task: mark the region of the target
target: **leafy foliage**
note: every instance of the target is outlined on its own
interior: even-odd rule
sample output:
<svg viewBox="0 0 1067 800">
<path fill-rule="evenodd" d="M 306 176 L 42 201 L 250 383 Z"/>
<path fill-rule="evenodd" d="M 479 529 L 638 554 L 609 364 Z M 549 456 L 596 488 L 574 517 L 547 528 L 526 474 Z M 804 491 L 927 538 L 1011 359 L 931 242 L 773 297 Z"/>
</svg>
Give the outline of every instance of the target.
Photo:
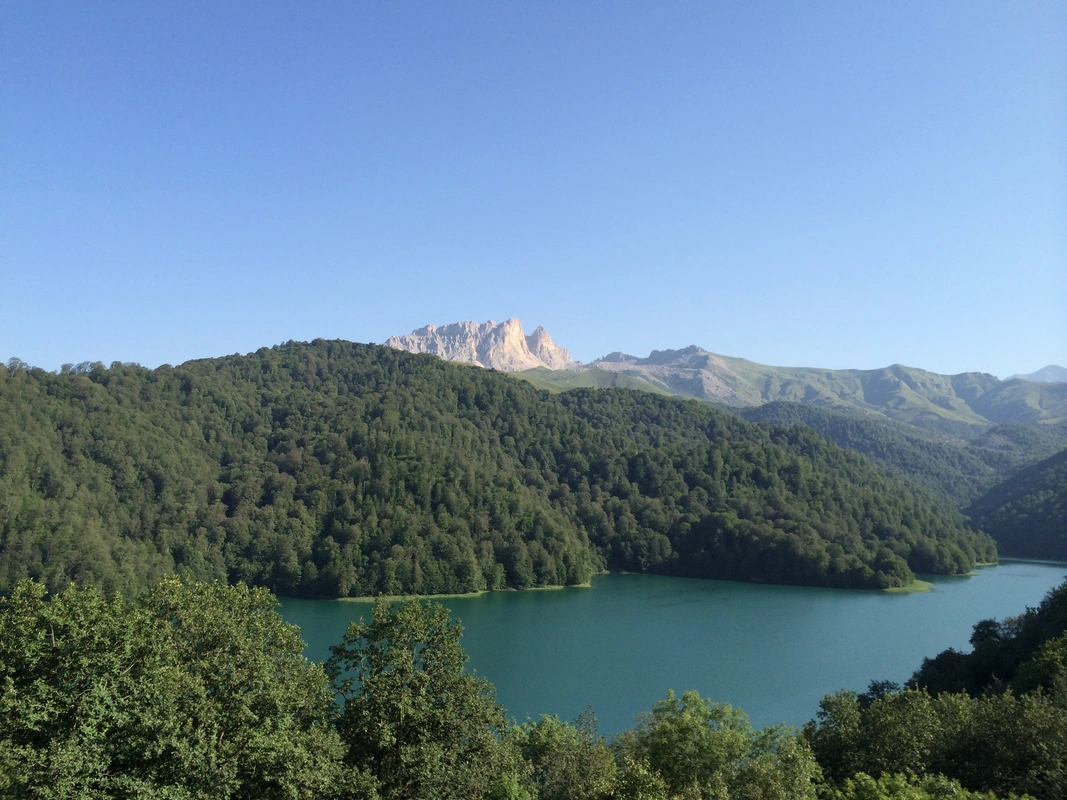
<svg viewBox="0 0 1067 800">
<path fill-rule="evenodd" d="M 337 726 L 348 746 L 346 761 L 375 778 L 377 790 L 385 798 L 437 798 L 444 800 L 485 797 L 501 777 L 519 773 L 519 753 L 504 736 L 507 726 L 505 714 L 488 682 L 463 671 L 467 658 L 460 645 L 461 628 L 439 604 L 424 605 L 413 598 L 394 611 L 384 599 L 377 603 L 371 623 L 351 623 L 341 643 L 332 648 L 333 655 L 327 666 L 344 706 Z"/>
<path fill-rule="evenodd" d="M 862 772 L 845 780 L 841 786 L 828 787 L 822 796 L 827 800 L 997 800 L 993 792 L 972 792 L 965 789 L 956 781 L 938 775 L 921 778 L 900 774 L 884 775 L 876 779 Z M 1012 798 L 1018 797 L 1014 793 L 1008 796 Z"/>
<path fill-rule="evenodd" d="M 711 702 L 690 691 L 679 698 L 670 690 L 666 698 L 641 717 L 637 727 L 620 735 L 616 745 L 625 763 L 642 765 L 660 778 L 671 796 L 702 798 L 707 797 L 741 797 L 765 800 L 801 800 L 814 797 L 820 771 L 805 741 L 787 727 L 777 726 L 754 731 L 744 713 L 725 704 Z"/>
<path fill-rule="evenodd" d="M 304 660 L 299 634 L 273 611 L 275 601 L 264 589 L 183 584 L 169 578 L 134 606 L 118 598 L 106 601 L 97 589 L 69 589 L 47 601 L 41 584 L 21 582 L 9 598 L 0 599 L 0 793 L 7 797 L 310 798 L 320 796 L 339 782 L 341 742 L 331 724 L 333 702 L 323 669 Z"/>
<path fill-rule="evenodd" d="M 571 723 L 562 721 L 556 716 L 542 716 L 538 722 L 529 722 L 515 729 L 513 734 L 525 761 L 531 766 L 533 782 L 539 800 L 579 800 L 606 795 L 615 784 L 617 769 L 613 753 L 602 737 L 597 733 L 595 717 L 590 710 Z"/>
<path fill-rule="evenodd" d="M 917 777 L 942 775 L 971 790 L 998 794 L 1023 793 L 1051 800 L 1067 794 L 1067 704 L 1062 696 L 1038 692 L 1017 696 L 1009 692 L 975 697 L 962 693 L 946 693 L 933 698 L 923 689 L 909 689 L 880 696 L 864 709 L 855 693 L 843 690 L 822 700 L 817 722 L 808 723 L 804 731 L 826 776 L 838 785 L 857 774 L 899 774 Z"/>
<path fill-rule="evenodd" d="M 186 583 L 171 577 L 135 602 L 73 587 L 47 598 L 42 584 L 26 581 L 0 602 L 0 795 L 39 798 L 350 798 L 354 800 L 435 800 L 442 798 L 506 800 L 776 800 L 824 797 L 834 800 L 995 799 L 993 795 L 1025 791 L 1042 800 L 1063 797 L 1067 784 L 1066 635 L 1041 640 L 1027 665 L 1035 664 L 1036 688 L 972 696 L 874 683 L 863 696 L 845 690 L 822 700 L 818 723 L 809 723 L 802 736 L 782 725 L 754 731 L 742 711 L 688 693 L 668 696 L 610 744 L 598 735 L 591 711 L 571 724 L 550 716 L 518 726 L 508 724 L 488 682 L 465 672 L 460 627 L 441 606 L 410 600 L 395 607 L 380 601 L 370 622 L 353 623 L 328 665 L 344 707 L 338 708 L 323 668 L 302 659 L 297 632 L 274 612 L 274 599 L 265 590 Z M 1055 628 L 1055 608 L 1043 608 L 1042 636 Z"/>
<path fill-rule="evenodd" d="M 988 619 L 975 625 L 969 655 L 950 650 L 923 662 L 907 689 L 876 681 L 863 696 L 847 690 L 823 698 L 817 720 L 805 726 L 805 733 L 827 778 L 840 786 L 858 773 L 869 775 L 906 775 L 917 779 L 941 774 L 972 791 L 1003 793 L 1025 793 L 1041 799 L 1067 797 L 1067 580 L 1047 594 L 1040 606 L 1002 624 Z"/>
<path fill-rule="evenodd" d="M 582 583 L 602 568 L 800 584 L 880 588 L 906 584 L 916 571 L 958 573 L 996 557 L 992 540 L 964 529 L 961 516 L 934 495 L 913 488 L 809 430 L 752 425 L 697 403 L 624 390 L 583 389 L 552 396 L 504 375 L 374 346 L 319 340 L 152 370 L 121 364 L 85 364 L 57 375 L 17 365 L 0 373 L 0 593 L 29 576 L 59 590 L 71 580 L 135 594 L 174 570 L 200 580 L 246 581 L 288 595 L 333 596 L 412 593 L 429 594 Z"/>
</svg>

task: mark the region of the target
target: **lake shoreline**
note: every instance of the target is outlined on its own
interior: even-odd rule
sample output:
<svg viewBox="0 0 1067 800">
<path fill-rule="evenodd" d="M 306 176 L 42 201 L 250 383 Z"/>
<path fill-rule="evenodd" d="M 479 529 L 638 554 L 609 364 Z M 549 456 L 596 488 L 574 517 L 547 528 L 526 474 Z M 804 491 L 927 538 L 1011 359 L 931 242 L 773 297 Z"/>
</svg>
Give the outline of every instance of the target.
<svg viewBox="0 0 1067 800">
<path fill-rule="evenodd" d="M 473 598 L 495 594 L 539 591 L 562 590 L 577 588 L 592 588 L 591 583 L 583 583 L 579 584 L 528 587 L 523 589 L 508 588 L 500 590 L 484 590 L 466 593 L 390 595 L 333 598 L 337 601 L 359 603 L 374 603 L 381 599 L 390 602 L 399 602 L 409 599 L 423 599 L 432 600 L 450 598 Z"/>
<path fill-rule="evenodd" d="M 523 592 L 552 591 L 579 588 L 585 589 L 592 588 L 591 582 L 577 584 L 527 587 L 523 589 L 507 588 L 499 590 L 484 590 L 466 593 L 386 595 L 332 598 L 321 598 L 344 602 L 369 604 L 381 599 L 391 602 L 399 602 L 413 598 L 430 600 L 460 598 L 472 598 L 493 595 Z M 979 570 L 1011 564 L 1020 564 L 1027 563 L 1044 566 L 1060 566 L 1067 567 L 1067 561 L 1005 557 L 996 562 L 976 563 L 972 571 L 957 575 L 938 575 L 929 577 L 942 578 L 970 578 L 982 575 Z M 936 584 L 918 577 L 904 586 L 884 589 L 860 590 L 875 593 L 906 594 L 930 592 Z M 696 580 L 720 580 L 745 584 L 795 586 L 799 588 L 829 588 L 836 589 L 845 587 L 807 587 L 790 584 L 764 584 L 759 582 L 712 578 L 699 578 Z M 623 571 L 601 571 L 596 575 L 619 575 L 642 574 Z M 845 591 L 857 591 L 846 587 Z"/>
<path fill-rule="evenodd" d="M 540 591 L 553 591 L 580 588 L 585 589 L 592 588 L 591 582 L 577 584 L 528 587 L 521 589 L 509 588 L 498 590 L 484 590 L 466 593 L 385 595 L 332 598 L 337 601 L 356 603 L 373 603 L 381 599 L 391 602 L 398 602 L 413 598 L 431 600 L 457 598 L 473 598 L 497 594 Z M 916 593 L 927 592 L 934 588 L 934 583 L 917 578 L 904 586 L 866 590 L 874 592 L 899 593 Z M 843 588 L 847 592 L 855 589 L 840 587 L 807 587 L 790 584 L 768 584 L 752 581 L 731 581 L 727 579 L 710 578 L 706 579 L 699 578 L 696 580 L 723 580 L 741 584 L 796 586 L 800 588 Z M 604 571 L 597 575 L 618 575 L 641 574 L 622 571 Z M 938 576 L 941 577 L 973 577 L 981 573 L 970 572 L 959 576 Z M 976 565 L 976 567 L 984 567 L 997 566 L 997 563 Z M 685 577 L 683 576 L 662 576 L 666 577 Z"/>
<path fill-rule="evenodd" d="M 510 717 L 520 720 L 548 714 L 571 720 L 593 706 L 601 733 L 611 735 L 633 727 L 635 715 L 652 707 L 668 691 L 698 690 L 705 697 L 743 709 L 756 727 L 780 723 L 802 725 L 816 714 L 822 697 L 843 687 L 862 693 L 873 679 L 905 683 L 923 661 L 948 648 L 969 652 L 973 625 L 982 619 L 1005 619 L 1040 603 L 1046 592 L 1063 581 L 1066 565 L 1001 562 L 997 569 L 982 569 L 982 580 L 922 574 L 918 579 L 935 585 L 930 592 L 841 591 L 820 587 L 800 587 L 629 574 L 595 575 L 591 591 L 498 591 L 489 598 L 471 595 L 440 601 L 463 626 L 462 646 L 469 657 L 466 669 L 491 682 Z M 369 618 L 374 606 L 279 597 L 283 619 L 300 627 L 308 659 L 324 661 L 352 621 Z"/>
</svg>

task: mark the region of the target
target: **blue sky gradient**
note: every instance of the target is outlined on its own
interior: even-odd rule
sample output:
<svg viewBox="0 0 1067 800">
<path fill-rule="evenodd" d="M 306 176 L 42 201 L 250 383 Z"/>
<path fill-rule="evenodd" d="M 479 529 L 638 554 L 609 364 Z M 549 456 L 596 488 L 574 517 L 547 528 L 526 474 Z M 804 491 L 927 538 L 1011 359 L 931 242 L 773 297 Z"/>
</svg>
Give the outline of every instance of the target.
<svg viewBox="0 0 1067 800">
<path fill-rule="evenodd" d="M 825 3 L 122 3 L 43 2 L 0 3 L 0 361 L 12 357 L 49 369 L 82 361 L 134 361 L 153 366 L 318 337 L 379 341 L 429 323 L 520 317 L 529 331 L 540 323 L 581 361 L 619 350 L 637 354 L 689 345 L 774 365 L 873 368 L 899 362 L 943 373 L 983 371 L 1002 376 L 1067 362 L 1067 5 L 1061 2 Z"/>
</svg>

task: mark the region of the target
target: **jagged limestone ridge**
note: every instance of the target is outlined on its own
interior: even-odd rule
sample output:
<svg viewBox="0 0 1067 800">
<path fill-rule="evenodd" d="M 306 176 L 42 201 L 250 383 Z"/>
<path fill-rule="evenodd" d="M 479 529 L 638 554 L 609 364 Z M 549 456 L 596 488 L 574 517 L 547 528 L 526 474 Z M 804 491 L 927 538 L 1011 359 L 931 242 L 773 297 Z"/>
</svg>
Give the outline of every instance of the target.
<svg viewBox="0 0 1067 800">
<path fill-rule="evenodd" d="M 519 371 L 541 367 L 554 370 L 575 368 L 579 366 L 566 349 L 555 344 L 545 329 L 539 325 L 530 335 L 525 334 L 520 319 L 511 318 L 500 324 L 491 320 L 484 323 L 460 322 L 440 326 L 428 325 L 405 336 L 392 336 L 384 343 L 388 346 L 414 353 L 430 353 L 447 360 L 507 371 Z"/>
</svg>

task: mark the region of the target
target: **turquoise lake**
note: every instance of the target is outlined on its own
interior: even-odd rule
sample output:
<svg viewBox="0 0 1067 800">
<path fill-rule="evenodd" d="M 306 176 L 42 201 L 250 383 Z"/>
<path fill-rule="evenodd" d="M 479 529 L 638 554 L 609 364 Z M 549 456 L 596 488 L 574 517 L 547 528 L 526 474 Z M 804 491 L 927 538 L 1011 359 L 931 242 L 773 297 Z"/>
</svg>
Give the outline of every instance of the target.
<svg viewBox="0 0 1067 800">
<path fill-rule="evenodd" d="M 463 645 L 470 658 L 468 667 L 495 685 L 498 698 L 516 721 L 551 713 L 570 720 L 591 706 L 603 733 L 613 734 L 633 726 L 635 715 L 652 707 L 668 691 L 698 690 L 702 696 L 744 709 L 756 727 L 777 723 L 800 725 L 815 716 L 821 696 L 843 687 L 863 691 L 872 679 L 905 682 L 925 658 L 950 647 L 966 651 L 973 624 L 985 618 L 1004 619 L 1035 605 L 1067 576 L 1067 564 L 1006 561 L 968 578 L 923 577 L 935 584 L 930 592 L 903 594 L 776 586 L 643 575 L 596 575 L 591 588 L 499 593 L 440 600 L 464 626 Z M 309 659 L 325 660 L 351 620 L 370 615 L 372 605 L 358 602 L 282 599 L 282 617 L 301 627 Z"/>
</svg>

